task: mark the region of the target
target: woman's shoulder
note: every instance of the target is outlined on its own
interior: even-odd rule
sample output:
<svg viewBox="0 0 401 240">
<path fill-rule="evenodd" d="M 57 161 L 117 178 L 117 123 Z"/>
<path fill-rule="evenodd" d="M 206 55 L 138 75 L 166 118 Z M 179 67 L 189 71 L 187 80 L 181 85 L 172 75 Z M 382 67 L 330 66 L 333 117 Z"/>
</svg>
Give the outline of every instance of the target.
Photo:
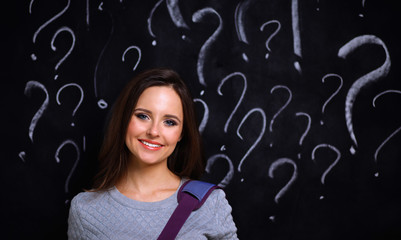
<svg viewBox="0 0 401 240">
<path fill-rule="evenodd" d="M 108 195 L 108 191 L 84 191 L 86 192 L 81 192 L 79 193 L 72 199 L 71 204 L 72 207 L 79 207 L 79 208 L 91 205 L 94 205 L 103 201 L 104 198 Z"/>
<path fill-rule="evenodd" d="M 214 211 L 212 212 L 223 210 L 223 211 L 227 210 L 231 210 L 231 206 L 230 206 L 226 197 L 226 193 L 225 193 L 224 189 L 218 187 L 213 190 L 207 198 L 207 199 L 202 200 L 205 202 L 202 204 L 207 206 L 202 208 L 204 209 L 208 209 L 210 211 Z M 205 183 L 210 183 L 208 182 L 207 182 Z"/>
<path fill-rule="evenodd" d="M 219 203 L 223 202 L 224 203 L 228 203 L 227 198 L 226 200 L 226 195 L 224 190 L 220 188 L 217 188 L 212 192 L 208 198 L 208 200 L 209 200 L 214 203 Z"/>
<path fill-rule="evenodd" d="M 217 187 L 212 191 L 206 200 L 207 203 L 207 201 L 212 202 L 221 201 L 226 199 L 226 195 L 224 189 Z M 192 179 L 184 178 L 182 179 L 182 183 L 184 183 L 191 180 Z M 208 184 L 212 184 L 209 182 L 200 180 L 200 182 L 206 183 Z"/>
</svg>

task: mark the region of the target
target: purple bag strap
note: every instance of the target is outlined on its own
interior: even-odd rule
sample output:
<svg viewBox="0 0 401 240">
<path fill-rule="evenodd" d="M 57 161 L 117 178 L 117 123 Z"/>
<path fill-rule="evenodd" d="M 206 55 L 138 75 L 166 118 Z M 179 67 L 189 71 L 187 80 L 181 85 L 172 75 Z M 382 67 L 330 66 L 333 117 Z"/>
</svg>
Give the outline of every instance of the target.
<svg viewBox="0 0 401 240">
<path fill-rule="evenodd" d="M 178 205 L 159 236 L 157 240 L 174 240 L 181 228 L 192 211 L 199 209 L 214 189 L 219 188 L 218 186 L 213 184 L 201 181 L 193 180 L 188 180 L 183 184 L 179 190 L 177 195 Z"/>
</svg>

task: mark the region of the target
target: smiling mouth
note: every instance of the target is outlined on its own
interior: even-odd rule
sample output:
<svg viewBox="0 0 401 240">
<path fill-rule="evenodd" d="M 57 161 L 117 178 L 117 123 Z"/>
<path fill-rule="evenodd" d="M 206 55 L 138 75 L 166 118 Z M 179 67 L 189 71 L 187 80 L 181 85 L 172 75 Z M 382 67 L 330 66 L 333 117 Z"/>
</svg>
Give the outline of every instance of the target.
<svg viewBox="0 0 401 240">
<path fill-rule="evenodd" d="M 159 148 L 163 146 L 164 145 L 153 144 L 143 140 L 139 140 L 140 142 L 146 146 L 153 148 Z"/>
</svg>

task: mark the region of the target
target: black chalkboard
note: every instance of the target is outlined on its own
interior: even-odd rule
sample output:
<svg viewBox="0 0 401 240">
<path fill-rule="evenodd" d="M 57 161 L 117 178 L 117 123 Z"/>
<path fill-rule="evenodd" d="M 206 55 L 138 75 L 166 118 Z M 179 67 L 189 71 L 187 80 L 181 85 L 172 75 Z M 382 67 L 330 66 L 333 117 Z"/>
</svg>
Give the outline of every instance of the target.
<svg viewBox="0 0 401 240">
<path fill-rule="evenodd" d="M 97 167 L 96 158 L 103 133 L 105 120 L 119 91 L 132 76 L 144 69 L 159 66 L 171 67 L 177 71 L 188 84 L 194 96 L 208 163 L 204 179 L 224 186 L 241 239 L 401 239 L 401 189 L 400 185 L 401 159 L 401 67 L 400 7 L 393 1 L 271 0 L 267 1 L 245 0 L 214 0 L 200 1 L 190 0 L 114 1 L 31 0 L 17 1 L 3 5 L 2 24 L 1 136 L 2 140 L 1 181 L 3 188 L 1 200 L 2 232 L 3 239 L 65 239 L 69 204 L 73 196 L 89 186 Z"/>
</svg>

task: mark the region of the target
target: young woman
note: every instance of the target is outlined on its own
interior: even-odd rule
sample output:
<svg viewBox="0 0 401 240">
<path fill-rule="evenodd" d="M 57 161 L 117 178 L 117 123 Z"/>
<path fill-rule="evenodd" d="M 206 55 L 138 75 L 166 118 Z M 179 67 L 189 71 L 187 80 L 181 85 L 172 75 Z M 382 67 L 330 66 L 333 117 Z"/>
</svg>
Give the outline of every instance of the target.
<svg viewBox="0 0 401 240">
<path fill-rule="evenodd" d="M 70 209 L 68 233 L 69 239 L 157 239 L 177 205 L 177 192 L 181 185 L 189 179 L 198 179 L 204 171 L 204 164 L 201 149 L 201 139 L 198 131 L 193 103 L 189 90 L 176 72 L 163 68 L 147 70 L 138 75 L 127 84 L 116 101 L 99 156 L 100 166 L 93 189 L 79 194 L 73 198 Z M 236 228 L 231 215 L 231 208 L 222 189 L 214 190 L 202 207 L 191 214 L 179 232 L 176 239 L 237 239 Z"/>
</svg>

